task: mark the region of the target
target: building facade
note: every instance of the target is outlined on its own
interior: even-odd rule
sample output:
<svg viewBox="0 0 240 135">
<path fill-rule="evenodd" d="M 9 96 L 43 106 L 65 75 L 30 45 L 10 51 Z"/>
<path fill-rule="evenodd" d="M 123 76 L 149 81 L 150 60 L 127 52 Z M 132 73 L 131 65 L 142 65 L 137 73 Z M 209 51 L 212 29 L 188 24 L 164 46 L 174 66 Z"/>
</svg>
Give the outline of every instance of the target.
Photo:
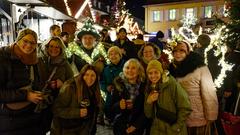
<svg viewBox="0 0 240 135">
<path fill-rule="evenodd" d="M 145 31 L 150 32 L 148 33 L 156 32 L 160 30 L 164 32 L 166 36 L 164 37 L 168 37 L 171 28 L 177 28 L 181 25 L 181 21 L 183 18 L 183 16 L 194 17 L 196 17 L 198 21 L 201 25 L 204 28 L 208 28 L 213 26 L 213 16 L 216 12 L 219 16 L 224 17 L 224 0 L 181 0 L 183 1 L 173 2 L 165 2 L 151 3 L 147 5 L 144 6 L 145 10 Z"/>
</svg>

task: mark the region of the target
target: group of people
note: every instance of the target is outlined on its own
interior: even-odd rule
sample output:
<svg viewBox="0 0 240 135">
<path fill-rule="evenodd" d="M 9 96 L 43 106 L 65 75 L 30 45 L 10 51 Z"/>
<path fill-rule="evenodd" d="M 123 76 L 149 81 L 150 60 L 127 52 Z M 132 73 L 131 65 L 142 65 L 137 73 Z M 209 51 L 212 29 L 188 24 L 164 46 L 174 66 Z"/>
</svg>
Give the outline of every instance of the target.
<svg viewBox="0 0 240 135">
<path fill-rule="evenodd" d="M 144 134 L 157 135 L 161 134 L 168 135 L 199 135 L 212 134 L 212 129 L 214 122 L 218 116 L 218 100 L 212 77 L 207 65 L 204 64 L 204 59 L 198 54 L 192 51 L 189 43 L 185 41 L 178 41 L 176 46 L 172 48 L 173 62 L 169 61 L 167 55 L 162 52 L 165 47 L 160 47 L 150 42 L 141 42 L 137 41 L 133 42 L 128 39 L 126 29 L 122 28 L 118 31 L 118 37 L 116 41 L 108 44 L 114 45 L 106 48 L 103 43 L 99 42 L 100 37 L 89 21 L 80 29 L 76 36 L 78 39 L 67 44 L 62 41 L 60 27 L 56 27 L 58 35 L 53 35 L 46 41 L 39 46 L 37 43 L 37 34 L 30 29 L 24 29 L 18 33 L 18 37 L 12 45 L 0 48 L 0 102 L 1 106 L 0 113 L 0 135 L 45 135 L 49 130 L 51 135 L 92 135 L 96 134 L 98 117 L 103 114 L 112 126 L 114 135 L 140 135 Z M 51 26 L 50 31 L 56 31 Z"/>
</svg>

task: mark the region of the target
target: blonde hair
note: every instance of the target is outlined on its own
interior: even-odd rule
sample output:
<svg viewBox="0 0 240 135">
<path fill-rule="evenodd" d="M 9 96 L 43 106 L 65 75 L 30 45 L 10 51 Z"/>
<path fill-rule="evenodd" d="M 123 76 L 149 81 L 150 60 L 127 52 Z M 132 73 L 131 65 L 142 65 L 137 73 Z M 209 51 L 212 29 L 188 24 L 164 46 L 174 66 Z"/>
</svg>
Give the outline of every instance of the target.
<svg viewBox="0 0 240 135">
<path fill-rule="evenodd" d="M 145 81 L 145 71 L 143 67 L 137 59 L 133 58 L 130 59 L 125 63 L 123 67 L 123 72 L 127 65 L 129 65 L 131 63 L 132 63 L 137 66 L 138 72 L 138 77 L 142 83 L 143 82 Z"/>
<path fill-rule="evenodd" d="M 121 49 L 117 46 L 113 46 L 109 48 L 107 53 L 109 58 L 110 51 L 111 52 L 114 51 L 118 53 L 120 57 L 120 60 L 122 58 L 122 54 Z"/>
</svg>

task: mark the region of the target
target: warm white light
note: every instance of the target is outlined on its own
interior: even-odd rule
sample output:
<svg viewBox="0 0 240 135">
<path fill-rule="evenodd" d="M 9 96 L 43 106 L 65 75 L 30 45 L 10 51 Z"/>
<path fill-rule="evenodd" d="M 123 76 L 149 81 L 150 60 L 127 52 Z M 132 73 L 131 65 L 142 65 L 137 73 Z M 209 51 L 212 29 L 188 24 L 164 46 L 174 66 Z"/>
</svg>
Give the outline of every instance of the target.
<svg viewBox="0 0 240 135">
<path fill-rule="evenodd" d="M 85 0 L 83 4 L 78 11 L 75 16 L 76 19 L 78 19 L 87 5 L 89 1 L 90 0 Z"/>
<path fill-rule="evenodd" d="M 68 0 L 64 0 L 65 5 L 69 16 L 73 16 L 72 15 L 70 8 L 68 4 Z"/>
</svg>

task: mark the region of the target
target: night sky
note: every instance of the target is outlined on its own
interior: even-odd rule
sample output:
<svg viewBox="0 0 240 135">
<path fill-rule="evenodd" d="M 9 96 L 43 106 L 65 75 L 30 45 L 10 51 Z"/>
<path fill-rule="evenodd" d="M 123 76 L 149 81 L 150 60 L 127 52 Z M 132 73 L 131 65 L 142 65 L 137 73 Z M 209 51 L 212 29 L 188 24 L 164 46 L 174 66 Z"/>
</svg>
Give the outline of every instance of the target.
<svg viewBox="0 0 240 135">
<path fill-rule="evenodd" d="M 141 19 L 144 20 L 144 14 L 145 16 L 144 9 L 142 6 L 146 3 L 144 2 L 147 0 L 127 0 L 125 1 L 126 3 L 126 7 L 129 11 L 130 13 L 136 17 Z"/>
</svg>

